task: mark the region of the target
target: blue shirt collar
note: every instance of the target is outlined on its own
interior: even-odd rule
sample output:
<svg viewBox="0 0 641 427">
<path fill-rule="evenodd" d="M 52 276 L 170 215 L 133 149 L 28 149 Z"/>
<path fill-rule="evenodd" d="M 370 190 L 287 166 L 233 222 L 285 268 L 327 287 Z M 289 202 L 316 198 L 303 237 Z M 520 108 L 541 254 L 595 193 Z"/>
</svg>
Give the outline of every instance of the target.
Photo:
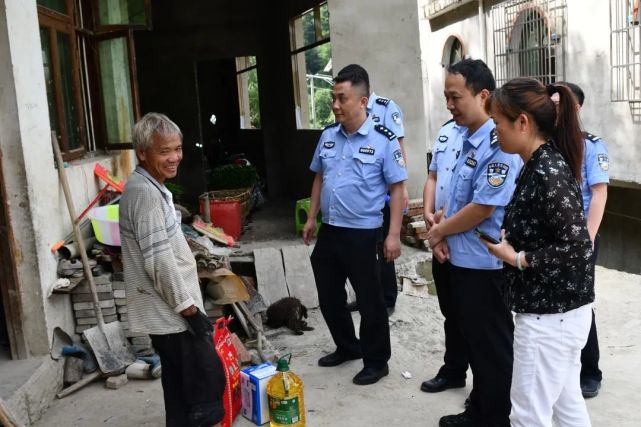
<svg viewBox="0 0 641 427">
<path fill-rule="evenodd" d="M 489 134 L 493 130 L 495 126 L 493 119 L 489 118 L 473 135 L 469 135 L 469 128 L 466 132 L 465 136 L 465 140 L 469 142 L 474 148 L 478 148 L 481 143 Z"/>
<path fill-rule="evenodd" d="M 354 134 L 367 135 L 372 128 L 374 124 L 370 114 L 368 114 L 366 119 L 361 126 Z M 349 137 L 342 124 L 339 127 L 341 133 L 347 138 Z"/>
</svg>

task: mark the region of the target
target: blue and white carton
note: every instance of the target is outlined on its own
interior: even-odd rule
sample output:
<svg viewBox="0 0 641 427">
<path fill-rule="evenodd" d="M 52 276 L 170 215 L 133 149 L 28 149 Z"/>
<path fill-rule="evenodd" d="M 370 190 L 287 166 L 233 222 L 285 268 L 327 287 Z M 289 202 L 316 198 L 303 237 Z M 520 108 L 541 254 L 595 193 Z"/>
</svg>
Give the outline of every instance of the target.
<svg viewBox="0 0 641 427">
<path fill-rule="evenodd" d="M 267 392 L 267 385 L 272 376 L 276 373 L 276 367 L 270 363 L 263 363 L 263 364 L 252 366 L 241 370 L 241 385 L 242 407 L 241 411 L 242 415 L 258 425 L 262 425 L 270 421 L 269 414 L 269 406 Z"/>
</svg>

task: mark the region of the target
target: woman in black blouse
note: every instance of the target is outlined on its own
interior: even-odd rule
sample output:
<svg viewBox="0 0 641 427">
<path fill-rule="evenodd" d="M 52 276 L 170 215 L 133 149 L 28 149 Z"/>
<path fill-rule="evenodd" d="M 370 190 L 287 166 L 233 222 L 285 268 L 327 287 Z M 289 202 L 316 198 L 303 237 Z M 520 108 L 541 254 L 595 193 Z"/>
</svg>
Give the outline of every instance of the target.
<svg viewBox="0 0 641 427">
<path fill-rule="evenodd" d="M 512 426 L 551 426 L 553 418 L 559 426 L 591 426 L 579 385 L 580 353 L 586 342 L 591 320 L 591 304 L 594 300 L 593 269 L 591 262 L 592 247 L 583 214 L 580 181 L 583 143 L 572 93 L 566 86 L 544 85 L 533 79 L 520 78 L 512 80 L 494 92 L 490 101 L 491 110 L 502 151 L 520 154 L 524 163 L 512 200 L 506 208 L 502 241 L 498 244 L 486 243 L 491 253 L 504 261 L 504 269 L 510 289 L 510 303 L 515 314 L 514 361 L 511 394 L 512 409 L 510 417 Z M 550 96 L 555 93 L 560 95 L 558 115 Z"/>
</svg>

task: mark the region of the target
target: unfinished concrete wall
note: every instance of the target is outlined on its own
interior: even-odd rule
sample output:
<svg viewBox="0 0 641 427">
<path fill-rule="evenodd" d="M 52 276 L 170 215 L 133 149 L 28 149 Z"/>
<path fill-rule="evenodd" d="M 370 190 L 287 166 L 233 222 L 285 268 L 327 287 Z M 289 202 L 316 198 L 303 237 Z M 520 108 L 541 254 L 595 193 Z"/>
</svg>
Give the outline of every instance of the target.
<svg viewBox="0 0 641 427">
<path fill-rule="evenodd" d="M 427 131 L 425 118 L 426 114 L 424 99 L 423 70 L 419 29 L 419 20 L 422 15 L 418 0 L 400 0 L 392 2 L 372 2 L 368 0 L 329 0 L 331 42 L 334 73 L 350 63 L 358 63 L 366 68 L 370 76 L 371 88 L 379 95 L 394 99 L 400 106 L 404 114 L 405 122 L 405 146 L 409 179 L 407 183 L 411 198 L 421 196 L 426 176 L 426 162 L 425 162 Z"/>
</svg>

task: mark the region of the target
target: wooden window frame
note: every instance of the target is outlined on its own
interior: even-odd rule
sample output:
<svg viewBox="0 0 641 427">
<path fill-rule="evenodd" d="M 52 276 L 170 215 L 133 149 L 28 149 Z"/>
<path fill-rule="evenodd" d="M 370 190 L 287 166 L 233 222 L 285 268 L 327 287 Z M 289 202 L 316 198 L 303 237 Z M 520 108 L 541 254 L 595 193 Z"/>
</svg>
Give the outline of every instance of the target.
<svg viewBox="0 0 641 427">
<path fill-rule="evenodd" d="M 39 27 L 45 29 L 48 33 L 50 41 L 50 48 L 54 95 L 57 113 L 57 117 L 60 134 L 58 137 L 64 160 L 72 160 L 83 156 L 87 151 L 87 142 L 85 124 L 84 106 L 82 99 L 80 69 L 80 62 L 77 47 L 76 33 L 72 15 L 65 15 L 38 5 L 38 11 Z M 57 33 L 63 33 L 69 35 L 71 62 L 71 80 L 73 101 L 76 107 L 76 118 L 79 129 L 80 147 L 72 150 L 70 148 L 69 134 L 65 118 L 61 72 L 59 66 L 59 56 L 57 38 Z M 67 0 L 67 7 L 73 7 L 72 0 Z"/>
<path fill-rule="evenodd" d="M 133 30 L 152 30 L 151 9 L 151 0 L 144 0 L 145 8 L 145 12 L 147 20 L 147 24 L 129 24 L 107 25 L 101 25 L 99 22 L 99 0 L 91 0 L 91 5 L 90 9 L 95 13 L 92 13 L 92 27 L 96 34 Z"/>
</svg>

